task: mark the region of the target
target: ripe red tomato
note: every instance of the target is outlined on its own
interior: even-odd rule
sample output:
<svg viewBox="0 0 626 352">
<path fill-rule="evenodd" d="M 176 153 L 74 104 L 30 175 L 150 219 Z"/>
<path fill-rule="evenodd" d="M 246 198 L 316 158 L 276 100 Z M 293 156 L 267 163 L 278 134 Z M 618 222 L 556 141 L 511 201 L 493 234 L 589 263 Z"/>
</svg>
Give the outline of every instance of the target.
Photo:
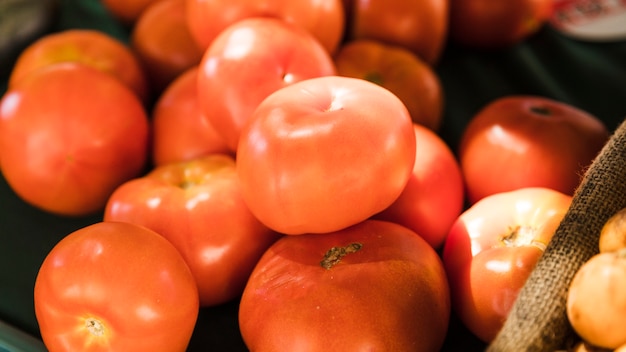
<svg viewBox="0 0 626 352">
<path fill-rule="evenodd" d="M 342 0 L 327 0 L 323 1 L 315 0 L 267 0 L 263 1 L 255 0 L 223 1 L 215 0 L 186 0 L 187 22 L 193 37 L 202 48 L 207 48 L 219 33 L 232 24 L 242 19 L 254 17 L 270 17 L 279 19 L 303 28 L 313 35 L 326 50 L 332 54 L 339 45 L 343 37 L 345 21 Z"/>
<path fill-rule="evenodd" d="M 132 30 L 130 41 L 132 47 L 141 61 L 152 85 L 152 89 L 157 95 L 161 93 L 165 87 L 183 72 L 189 68 L 198 65 L 204 52 L 197 44 L 191 35 L 187 25 L 184 0 L 160 0 L 148 6 L 137 20 Z"/>
<path fill-rule="evenodd" d="M 538 31 L 551 17 L 554 0 L 509 0 L 505 1 L 495 0 L 450 0 L 450 27 L 449 32 L 450 38 L 458 43 L 468 46 L 487 48 L 497 48 L 512 45 L 525 39 Z"/>
<path fill-rule="evenodd" d="M 253 351 L 363 351 L 367 350 L 429 352 L 441 349 L 447 331 L 450 312 L 449 291 L 443 267 L 438 255 L 419 235 L 397 224 L 382 221 L 368 220 L 353 226 L 333 233 L 283 237 L 268 249 L 253 272 L 241 298 L 239 309 L 239 323 L 241 334 L 248 348 Z"/>
<path fill-rule="evenodd" d="M 243 125 L 249 118 L 262 100 L 277 89 L 310 78 L 333 75 L 335 71 L 333 60 L 315 38 L 299 27 L 274 18 L 259 17 L 241 20 L 226 28 L 211 44 L 202 58 L 198 79 L 198 93 L 202 111 L 232 150 L 236 151 L 240 132 Z"/>
<path fill-rule="evenodd" d="M 352 0 L 352 10 L 350 18 L 350 27 L 347 34 L 349 39 L 372 39 L 404 47 L 410 50 L 430 65 L 434 64 L 438 61 L 446 42 L 448 31 L 448 16 L 449 0 Z"/>
<path fill-rule="evenodd" d="M 380 41 L 362 39 L 349 42 L 341 46 L 334 59 L 338 75 L 366 79 L 382 86 L 389 90 L 399 97 L 407 107 L 414 122 L 421 124 L 435 131 L 439 129 L 442 121 L 443 111 L 443 87 L 435 71 L 425 62 L 408 49 L 395 45 L 384 44 Z"/>
<path fill-rule="evenodd" d="M 450 228 L 462 212 L 464 204 L 464 186 L 460 167 L 455 156 L 444 140 L 431 130 L 418 124 L 413 124 L 416 138 L 416 155 L 412 174 L 403 192 L 395 202 L 380 213 L 375 215 L 374 218 L 398 223 L 414 231 L 426 240 L 433 248 L 438 249 L 442 246 Z"/>
<path fill-rule="evenodd" d="M 414 165 L 416 149 L 413 125 L 406 107 L 395 95 L 378 85 L 361 79 L 333 76 L 305 80 L 277 90 L 263 101 L 243 129 L 237 151 L 237 168 L 243 197 L 253 213 L 270 228 L 285 234 L 322 233 L 334 231 L 358 223 L 383 210 L 396 200 L 406 185 Z"/>
<path fill-rule="evenodd" d="M 149 124 L 144 108 L 138 97 L 118 80 L 107 74 L 87 66 L 75 63 L 61 63 L 44 68 L 37 74 L 22 79 L 4 95 L 0 104 L 0 165 L 5 178 L 13 190 L 25 201 L 43 210 L 62 215 L 84 215 L 102 210 L 111 192 L 119 185 L 143 172 L 148 155 Z"/>
<path fill-rule="evenodd" d="M 586 112 L 568 104 L 550 99 L 536 96 L 507 96 L 495 100 L 481 109 L 469 122 L 461 137 L 458 155 L 466 185 L 468 199 L 471 204 L 488 195 L 525 187 L 547 187 L 571 195 L 580 182 L 581 175 L 609 138 L 609 133 L 602 121 Z"/>
<path fill-rule="evenodd" d="M 108 201 L 104 215 L 104 221 L 124 221 L 144 226 L 153 230 L 165 237 L 180 251 L 193 274 L 198 287 L 201 306 L 211 306 L 226 302 L 240 295 L 252 269 L 267 247 L 277 239 L 278 235 L 260 223 L 251 213 L 241 198 L 236 172 L 235 161 L 231 156 L 215 154 L 186 162 L 166 164 L 156 168 L 143 177 L 128 181 L 115 190 Z"/>
<path fill-rule="evenodd" d="M 501 328 L 519 291 L 526 281 L 553 235 L 571 203 L 571 196 L 546 188 L 525 188 L 514 191 L 498 193 L 484 198 L 463 212 L 453 225 L 444 244 L 443 259 L 452 295 L 452 303 L 453 309 L 467 328 L 483 341 L 490 342 Z"/>
<path fill-rule="evenodd" d="M 183 73 L 170 84 L 157 100 L 152 111 L 152 160 L 156 166 L 172 162 L 187 161 L 206 155 L 214 153 L 230 153 L 231 151 L 221 136 L 200 110 L 197 91 L 197 83 L 198 67 L 194 66 Z"/>
<path fill-rule="evenodd" d="M 138 58 L 130 47 L 105 33 L 97 30 L 83 29 L 71 29 L 49 34 L 32 43 L 19 56 L 12 70 L 9 80 L 9 88 L 13 87 L 19 81 L 43 68 L 56 63 L 67 62 L 75 62 L 83 64 L 110 74 L 119 79 L 136 93 L 144 103 L 148 101 L 150 93 L 146 75 Z"/>
<path fill-rule="evenodd" d="M 34 301 L 36 318 L 46 347 L 52 351 L 184 351 L 191 337 L 199 311 L 197 288 L 190 271 L 178 251 L 163 237 L 146 228 L 126 223 L 100 222 L 80 229 L 68 235 L 55 245 L 41 265 L 34 285 Z"/>
</svg>

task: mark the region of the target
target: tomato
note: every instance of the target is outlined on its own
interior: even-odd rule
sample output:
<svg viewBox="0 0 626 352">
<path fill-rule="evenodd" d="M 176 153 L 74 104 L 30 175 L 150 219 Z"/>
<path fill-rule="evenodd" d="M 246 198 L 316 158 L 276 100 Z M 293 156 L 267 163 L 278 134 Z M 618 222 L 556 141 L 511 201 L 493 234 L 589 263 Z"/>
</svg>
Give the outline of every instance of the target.
<svg viewBox="0 0 626 352">
<path fill-rule="evenodd" d="M 268 96 L 259 106 L 242 131 L 237 153 L 237 171 L 240 179 L 242 196 L 256 217 L 269 227 L 283 234 L 323 233 L 338 230 L 362 221 L 383 210 L 396 200 L 408 182 L 416 157 L 415 135 L 409 114 L 402 102 L 391 92 L 373 83 L 359 79 L 334 76 L 328 76 L 302 81 L 280 89 Z"/>
<path fill-rule="evenodd" d="M 622 248 L 621 250 L 600 253 L 593 256 L 579 268 L 570 283 L 567 295 L 566 313 L 573 329 L 583 340 L 596 346 L 612 350 L 626 344 L 626 331 L 624 327 L 626 323 L 626 249 Z"/>
<path fill-rule="evenodd" d="M 30 76 L 19 82 L 4 95 L 0 104 L 0 164 L 3 174 L 13 191 L 25 201 L 39 208 L 59 215 L 80 216 L 102 210 L 111 193 L 118 185 L 142 173 L 147 161 L 149 126 L 147 116 L 140 99 L 118 80 L 103 72 L 78 63 L 60 63 L 41 69 L 38 74 Z"/>
<path fill-rule="evenodd" d="M 184 351 L 191 337 L 199 311 L 198 294 L 192 275 L 180 254 L 168 241 L 151 230 L 131 224 L 108 222 L 98 222 L 70 233 L 53 247 L 41 265 L 34 286 L 34 301 L 36 318 L 45 344 L 49 351 Z"/>
<path fill-rule="evenodd" d="M 475 114 L 463 131 L 460 141 L 458 155 L 466 185 L 468 200 L 473 203 L 487 195 L 527 187 L 547 187 L 571 195 L 579 184 L 581 176 L 608 139 L 609 133 L 606 127 L 600 119 L 584 111 L 566 103 L 538 96 L 505 96 L 492 101 Z"/>
<path fill-rule="evenodd" d="M 198 67 L 194 66 L 184 72 L 170 84 L 157 100 L 152 111 L 152 162 L 157 166 L 172 162 L 187 161 L 206 155 L 214 153 L 230 153 L 231 151 L 221 136 L 209 122 L 200 109 L 197 91 L 197 83 Z"/>
<path fill-rule="evenodd" d="M 165 237 L 180 251 L 195 278 L 202 306 L 212 306 L 232 300 L 240 295 L 248 277 L 257 261 L 270 244 L 279 236 L 260 223 L 251 213 L 241 198 L 234 160 L 230 155 L 214 154 L 186 162 L 167 164 L 157 167 L 143 177 L 128 181 L 115 190 L 108 201 L 104 215 L 104 221 L 124 221 L 144 226 L 153 230 Z"/>
<path fill-rule="evenodd" d="M 310 34 L 300 28 L 277 19 L 260 17 L 241 20 L 225 29 L 212 43 L 202 58 L 198 79 L 198 93 L 202 111 L 232 150 L 236 151 L 240 132 L 243 125 L 249 118 L 262 100 L 275 90 L 306 79 L 336 74 L 332 58 Z"/>
<path fill-rule="evenodd" d="M 9 88 L 15 86 L 18 81 L 44 67 L 61 62 L 78 62 L 108 73 L 119 79 L 136 93 L 143 102 L 147 102 L 150 92 L 146 76 L 141 63 L 131 48 L 122 42 L 101 31 L 88 29 L 69 29 L 64 31 L 47 34 L 31 44 L 20 54 L 11 72 L 9 79 Z"/>
<path fill-rule="evenodd" d="M 283 237 L 270 247 L 257 264 L 242 295 L 239 307 L 239 323 L 241 334 L 248 348 L 253 351 L 438 351 L 442 346 L 447 331 L 450 312 L 449 290 L 440 257 L 424 240 L 413 232 L 399 225 L 381 221 L 369 220 L 333 233 Z"/>
<path fill-rule="evenodd" d="M 427 63 L 433 65 L 437 63 L 446 43 L 448 32 L 448 16 L 449 0 L 352 0 L 351 24 L 348 30 L 348 39 L 374 39 L 390 44 L 401 46 L 410 50 Z"/>
<path fill-rule="evenodd" d="M 518 294 L 552 237 L 571 203 L 571 196 L 546 188 L 525 188 L 514 191 L 498 193 L 484 198 L 463 212 L 453 225 L 445 242 L 442 256 L 452 294 L 452 307 L 466 327 L 481 340 L 489 343 L 501 328 Z"/>
<path fill-rule="evenodd" d="M 329 53 L 333 53 L 339 45 L 343 37 L 345 21 L 342 0 L 301 0 L 297 1 L 289 0 L 247 0 L 231 1 L 209 0 L 186 0 L 187 22 L 193 37 L 202 48 L 207 48 L 219 33 L 227 27 L 240 20 L 252 17 L 268 17 L 277 18 L 303 28 L 310 33 Z"/>
<path fill-rule="evenodd" d="M 132 47 L 144 66 L 152 85 L 153 92 L 161 93 L 164 88 L 179 75 L 190 67 L 198 65 L 204 52 L 197 44 L 190 34 L 186 20 L 184 0 L 160 0 L 149 6 L 143 11 L 133 27 L 130 38 Z"/>
<path fill-rule="evenodd" d="M 365 79 L 384 87 L 398 96 L 407 107 L 414 122 L 419 123 L 435 131 L 439 129 L 442 121 L 443 111 L 443 88 L 438 76 L 430 66 L 409 50 L 399 46 L 385 44 L 380 41 L 363 39 L 349 42 L 341 46 L 334 59 L 338 75 Z"/>
<path fill-rule="evenodd" d="M 602 228 L 599 237 L 599 252 L 605 252 L 616 251 L 626 247 L 626 208 L 623 208 L 609 218 Z"/>
<path fill-rule="evenodd" d="M 449 31 L 450 39 L 465 46 L 485 48 L 498 48 L 513 45 L 529 37 L 538 31 L 551 18 L 554 0 L 509 0 L 505 1 L 493 0 L 450 0 L 450 10 Z"/>
<path fill-rule="evenodd" d="M 105 9 L 116 19 L 124 25 L 128 27 L 132 27 L 146 8 L 152 4 L 160 0 L 100 0 Z"/>
<path fill-rule="evenodd" d="M 415 123 L 414 128 L 416 140 L 416 155 L 411 177 L 398 199 L 391 205 L 380 213 L 375 215 L 374 218 L 398 223 L 414 231 L 421 236 L 435 249 L 439 249 L 443 244 L 450 228 L 462 212 L 464 204 L 464 188 L 460 167 L 452 151 L 441 137 L 431 130 Z"/>
</svg>

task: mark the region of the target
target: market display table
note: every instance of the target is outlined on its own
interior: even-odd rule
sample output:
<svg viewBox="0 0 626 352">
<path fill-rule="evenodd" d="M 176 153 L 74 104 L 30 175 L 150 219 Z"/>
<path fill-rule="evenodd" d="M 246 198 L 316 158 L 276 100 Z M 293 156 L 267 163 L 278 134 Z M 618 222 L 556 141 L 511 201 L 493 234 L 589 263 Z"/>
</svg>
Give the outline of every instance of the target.
<svg viewBox="0 0 626 352">
<path fill-rule="evenodd" d="M 565 102 L 592 113 L 604 121 L 610 130 L 614 130 L 626 116 L 626 41 L 599 43 L 582 42 L 565 36 L 547 25 L 537 35 L 514 47 L 495 51 L 480 51 L 448 45 L 442 58 L 435 68 L 443 84 L 445 96 L 445 114 L 440 134 L 454 150 L 468 121 L 482 106 L 499 97 L 515 94 L 530 94 L 544 96 Z M 33 307 L 33 286 L 40 265 L 47 254 L 60 239 L 75 230 L 101 220 L 102 214 L 78 218 L 61 218 L 38 210 L 21 201 L 4 181 L 0 178 L 0 322 L 0 351 L 11 343 L 19 344 L 23 337 L 31 341 L 21 345 L 24 351 L 42 350 Z M 237 302 L 233 301 L 217 307 L 203 308 L 200 313 L 195 332 L 189 347 L 189 351 L 246 351 L 239 334 L 237 320 Z M 89 28 L 102 30 L 122 40 L 128 40 L 128 32 L 108 15 L 97 0 L 63 0 L 52 31 L 73 28 Z M 461 344 L 464 351 L 481 351 L 486 346 L 472 336 L 453 316 L 444 351 L 456 351 Z M 7 76 L 1 78 L 0 93 L 5 94 Z"/>
</svg>

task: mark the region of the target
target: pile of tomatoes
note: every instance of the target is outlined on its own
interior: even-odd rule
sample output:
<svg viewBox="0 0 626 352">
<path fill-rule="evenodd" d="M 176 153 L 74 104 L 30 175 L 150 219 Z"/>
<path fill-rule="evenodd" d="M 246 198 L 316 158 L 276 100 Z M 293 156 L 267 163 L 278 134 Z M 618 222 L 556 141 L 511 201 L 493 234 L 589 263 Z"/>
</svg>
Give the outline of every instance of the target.
<svg viewBox="0 0 626 352">
<path fill-rule="evenodd" d="M 19 57 L 0 105 L 0 168 L 9 185 L 26 203 L 65 218 L 104 212 L 102 221 L 78 230 L 60 241 L 42 263 L 35 285 L 35 311 L 44 342 L 50 350 L 186 350 L 200 309 L 239 299 L 239 324 L 242 337 L 250 350 L 348 350 L 437 351 L 443 346 L 452 310 L 475 336 L 487 343 L 497 334 L 515 297 L 567 209 L 583 172 L 610 136 L 605 126 L 595 117 L 574 107 L 542 97 L 519 96 L 503 98 L 484 107 L 467 126 L 457 152 L 438 136 L 445 96 L 434 68 L 448 38 L 463 44 L 491 48 L 514 44 L 532 34 L 548 19 L 550 1 L 523 1 L 526 13 L 514 8 L 493 14 L 504 30 L 483 32 L 492 25 L 479 9 L 482 1 L 298 1 L 102 0 L 103 7 L 129 28 L 129 43 L 122 43 L 102 32 L 79 29 L 50 34 L 31 44 Z M 139 292 L 130 292 L 129 282 L 146 282 Z"/>
</svg>

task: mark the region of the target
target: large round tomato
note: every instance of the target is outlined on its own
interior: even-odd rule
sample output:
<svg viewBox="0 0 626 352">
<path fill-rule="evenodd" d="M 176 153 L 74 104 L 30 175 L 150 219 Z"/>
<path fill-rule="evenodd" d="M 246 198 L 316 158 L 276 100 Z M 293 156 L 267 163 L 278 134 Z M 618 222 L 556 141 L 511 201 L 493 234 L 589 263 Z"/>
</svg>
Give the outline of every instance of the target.
<svg viewBox="0 0 626 352">
<path fill-rule="evenodd" d="M 525 188 L 514 191 L 498 193 L 484 198 L 462 213 L 453 225 L 444 244 L 443 259 L 452 295 L 452 305 L 454 310 L 468 329 L 485 342 L 490 342 L 501 328 L 519 291 L 532 271 L 568 209 L 571 202 L 571 196 L 546 188 Z"/>
<path fill-rule="evenodd" d="M 58 242 L 42 263 L 35 282 L 34 291 L 35 313 L 44 343 L 50 351 L 184 351 L 191 337 L 199 311 L 198 294 L 191 272 L 176 248 L 161 236 L 146 228 L 126 223 L 100 222 L 77 230 Z"/>
<path fill-rule="evenodd" d="M 40 69 L 56 63 L 65 62 L 78 62 L 110 74 L 119 79 L 136 93 L 143 102 L 148 102 L 150 91 L 148 80 L 141 63 L 134 52 L 125 44 L 105 33 L 97 30 L 85 29 L 69 29 L 64 31 L 48 34 L 29 45 L 20 55 L 13 68 L 9 80 L 9 88 L 14 86 L 25 77 L 36 72 Z"/>
<path fill-rule="evenodd" d="M 355 224 L 381 211 L 397 199 L 407 183 L 414 165 L 416 149 L 415 135 L 409 113 L 399 98 L 380 86 L 361 79 L 333 76 L 328 76 L 302 81 L 278 90 L 263 100 L 242 131 L 237 152 L 237 168 L 243 197 L 253 213 L 270 228 L 285 234 L 321 233 L 333 231 Z"/>
<path fill-rule="evenodd" d="M 339 45 L 343 37 L 345 20 L 342 0 L 326 0 L 322 1 L 316 0 L 243 0 L 233 1 L 211 0 L 185 0 L 187 10 L 187 22 L 193 37 L 202 48 L 207 48 L 219 33 L 232 24 L 243 19 L 253 17 L 270 17 L 279 19 L 301 27 L 310 32 L 329 53 L 333 53 Z"/>
<path fill-rule="evenodd" d="M 119 185 L 143 172 L 148 156 L 148 143 L 149 127 L 146 113 L 140 100 L 132 91 L 110 75 L 87 66 L 75 63 L 61 63 L 44 68 L 36 74 L 21 80 L 4 95 L 0 105 L 0 163 L 4 176 L 11 187 L 23 200 L 41 209 L 63 215 L 83 215 L 102 210 L 111 192 Z"/>
<path fill-rule="evenodd" d="M 333 233 L 283 237 L 268 249 L 253 272 L 241 298 L 239 309 L 239 326 L 244 341 L 251 351 L 389 351 L 432 352 L 441 349 L 447 331 L 450 311 L 449 292 L 444 270 L 438 255 L 419 235 L 397 224 L 381 221 L 369 220 Z"/>
<path fill-rule="evenodd" d="M 214 153 L 230 153 L 231 149 L 226 144 L 224 140 L 201 111 L 198 100 L 197 83 L 198 67 L 194 66 L 183 73 L 170 84 L 157 100 L 152 111 L 152 160 L 156 166 L 168 163 L 191 160 L 206 155 Z"/>
<path fill-rule="evenodd" d="M 547 187 L 571 195 L 579 184 L 582 174 L 609 138 L 609 132 L 600 119 L 569 104 L 538 96 L 505 96 L 492 101 L 475 114 L 468 124 L 461 137 L 458 154 L 466 185 L 468 199 L 471 204 L 488 195 L 525 187 Z"/>
<path fill-rule="evenodd" d="M 435 71 L 425 62 L 409 50 L 399 46 L 385 44 L 380 41 L 363 39 L 349 42 L 341 46 L 334 59 L 338 75 L 365 79 L 381 85 L 392 92 L 401 99 L 409 111 L 414 122 L 421 124 L 435 131 L 439 129 L 442 121 L 444 93 L 440 80 Z"/>
<path fill-rule="evenodd" d="M 143 177 L 128 181 L 113 192 L 105 209 L 104 221 L 124 221 L 144 226 L 157 232 L 169 240 L 181 253 L 192 271 L 198 287 L 201 305 L 208 306 L 223 303 L 239 296 L 253 267 L 267 247 L 277 239 L 278 235 L 263 225 L 252 215 L 241 197 L 238 185 L 234 159 L 228 155 L 215 154 L 185 162 L 167 164 L 157 167 Z"/>
<path fill-rule="evenodd" d="M 450 228 L 462 212 L 464 204 L 464 188 L 460 167 L 455 156 L 444 140 L 431 130 L 418 124 L 414 124 L 416 139 L 416 155 L 412 174 L 403 192 L 395 202 L 380 213 L 375 215 L 374 218 L 395 222 L 411 229 L 424 238 L 433 248 L 438 249 L 442 246 Z"/>
<path fill-rule="evenodd" d="M 211 44 L 201 60 L 198 78 L 198 93 L 202 111 L 232 150 L 236 150 L 240 132 L 243 125 L 250 117 L 260 102 L 271 93 L 278 89 L 305 79 L 336 74 L 332 59 L 315 38 L 301 28 L 278 19 L 261 17 L 241 20 L 227 27 Z"/>
<path fill-rule="evenodd" d="M 514 44 L 525 39 L 539 30 L 551 17 L 554 0 L 450 0 L 450 17 L 449 30 L 450 38 L 456 42 L 467 46 L 489 48 L 496 48 Z"/>
<path fill-rule="evenodd" d="M 433 65 L 438 61 L 446 42 L 448 31 L 448 14 L 449 0 L 352 0 L 352 12 L 350 16 L 350 27 L 347 32 L 348 39 L 373 39 L 404 47 L 412 51 L 427 63 Z"/>
</svg>

